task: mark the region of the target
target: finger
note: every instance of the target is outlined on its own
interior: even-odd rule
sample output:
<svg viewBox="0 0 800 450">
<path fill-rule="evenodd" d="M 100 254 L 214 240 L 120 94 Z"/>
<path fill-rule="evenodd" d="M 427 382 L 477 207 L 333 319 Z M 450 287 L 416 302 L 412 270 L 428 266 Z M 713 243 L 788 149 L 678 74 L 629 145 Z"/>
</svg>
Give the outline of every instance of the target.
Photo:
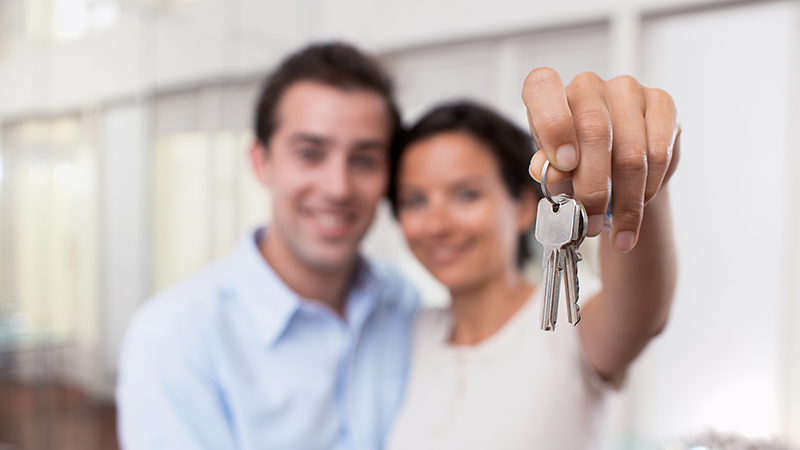
<svg viewBox="0 0 800 450">
<path fill-rule="evenodd" d="M 541 184 L 542 169 L 547 158 L 546 154 L 543 150 L 539 150 L 532 156 L 529 168 L 529 175 Z M 557 169 L 551 165 L 548 167 L 548 171 L 546 175 L 546 180 L 549 185 L 559 184 L 569 180 L 573 177 L 571 172 L 564 172 Z"/>
<path fill-rule="evenodd" d="M 612 244 L 616 250 L 624 253 L 631 250 L 636 244 L 643 214 L 645 189 L 647 180 L 647 133 L 644 112 L 645 99 L 643 89 L 635 79 L 626 76 L 616 78 L 609 83 L 609 94 L 607 98 L 611 112 L 613 127 L 612 172 Z"/>
<path fill-rule="evenodd" d="M 605 215 L 611 194 L 612 142 L 613 134 L 611 117 L 608 104 L 605 98 L 605 82 L 595 74 L 586 72 L 577 76 L 567 88 L 568 101 L 573 115 L 581 157 L 581 164 L 573 171 L 573 183 L 575 195 L 583 204 L 589 217 L 587 232 L 589 236 L 596 236 L 602 231 Z"/>
<path fill-rule="evenodd" d="M 678 121 L 676 108 L 671 96 L 661 89 L 645 89 L 646 108 L 645 119 L 647 134 L 647 179 L 644 199 L 645 205 L 659 192 L 672 163 L 674 151 L 680 128 Z"/>
<path fill-rule="evenodd" d="M 536 149 L 542 149 L 543 147 L 539 136 L 533 124 L 533 121 L 531 116 L 530 111 L 527 111 L 527 116 L 530 130 L 536 146 Z"/>
<path fill-rule="evenodd" d="M 662 185 L 668 182 L 671 177 L 674 173 L 679 163 L 681 152 L 681 142 L 682 126 L 679 121 L 677 135 L 675 141 L 673 145 L 673 151 L 670 165 L 667 171 L 664 181 Z"/>
<path fill-rule="evenodd" d="M 554 167 L 563 171 L 571 171 L 578 165 L 579 159 L 578 144 L 571 113 L 568 104 L 563 83 L 557 72 L 549 68 L 539 68 L 530 72 L 526 78 L 523 87 L 522 98 L 527 108 L 532 132 L 538 138 L 537 142 L 546 153 L 549 160 Z"/>
</svg>

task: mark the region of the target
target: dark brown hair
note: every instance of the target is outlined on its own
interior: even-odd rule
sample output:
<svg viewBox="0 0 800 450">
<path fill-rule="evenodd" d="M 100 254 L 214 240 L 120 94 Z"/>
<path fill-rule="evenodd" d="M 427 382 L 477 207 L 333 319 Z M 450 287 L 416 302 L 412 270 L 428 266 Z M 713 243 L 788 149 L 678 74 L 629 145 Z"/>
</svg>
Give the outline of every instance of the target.
<svg viewBox="0 0 800 450">
<path fill-rule="evenodd" d="M 470 101 L 459 101 L 441 105 L 428 112 L 407 132 L 400 146 L 393 152 L 391 180 L 388 194 L 395 217 L 398 213 L 397 184 L 397 174 L 404 150 L 414 143 L 440 133 L 458 131 L 466 133 L 482 142 L 492 151 L 500 171 L 500 176 L 512 198 L 519 199 L 524 189 L 531 189 L 537 199 L 541 198 L 541 191 L 538 183 L 530 177 L 528 170 L 530 159 L 535 151 L 535 145 L 529 132 L 523 130 L 489 108 Z M 531 256 L 528 233 L 520 233 L 517 254 L 517 262 L 519 267 L 523 266 Z"/>
<path fill-rule="evenodd" d="M 363 89 L 375 92 L 384 98 L 390 122 L 391 142 L 396 145 L 400 137 L 401 129 L 400 116 L 395 102 L 393 85 L 389 76 L 376 60 L 364 54 L 352 46 L 342 43 L 325 43 L 311 45 L 289 56 L 266 80 L 257 103 L 254 127 L 255 135 L 264 147 L 268 148 L 269 140 L 278 126 L 277 110 L 280 100 L 289 87 L 300 81 L 313 81 L 345 90 L 354 89 Z"/>
</svg>

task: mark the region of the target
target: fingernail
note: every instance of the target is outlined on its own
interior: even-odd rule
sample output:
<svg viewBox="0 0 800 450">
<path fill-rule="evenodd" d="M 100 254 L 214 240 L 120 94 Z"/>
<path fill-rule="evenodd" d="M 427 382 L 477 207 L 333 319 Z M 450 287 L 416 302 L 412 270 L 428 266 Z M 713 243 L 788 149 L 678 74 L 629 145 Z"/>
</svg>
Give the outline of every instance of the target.
<svg viewBox="0 0 800 450">
<path fill-rule="evenodd" d="M 633 247 L 634 243 L 634 232 L 630 231 L 623 231 L 616 234 L 615 245 L 616 250 L 622 253 L 626 253 L 630 251 Z"/>
<path fill-rule="evenodd" d="M 565 171 L 569 171 L 574 169 L 577 165 L 577 154 L 573 145 L 571 144 L 566 144 L 557 148 L 556 155 L 556 160 L 558 164 L 558 169 Z"/>
<path fill-rule="evenodd" d="M 590 236 L 595 236 L 599 234 L 602 230 L 604 225 L 604 215 L 593 215 L 588 217 L 588 221 L 587 234 Z"/>
<path fill-rule="evenodd" d="M 538 177 L 538 176 L 533 169 L 534 169 L 533 164 L 532 160 L 529 166 L 529 174 L 532 178 L 538 182 L 539 182 Z"/>
</svg>

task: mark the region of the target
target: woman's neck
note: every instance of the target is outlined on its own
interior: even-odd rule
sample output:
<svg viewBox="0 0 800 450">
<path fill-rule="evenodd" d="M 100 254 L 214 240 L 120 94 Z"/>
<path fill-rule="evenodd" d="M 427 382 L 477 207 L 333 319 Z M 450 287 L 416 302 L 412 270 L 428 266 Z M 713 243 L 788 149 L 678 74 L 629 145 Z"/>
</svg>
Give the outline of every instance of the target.
<svg viewBox="0 0 800 450">
<path fill-rule="evenodd" d="M 481 285 L 467 288 L 461 290 L 451 291 L 452 299 L 451 308 L 453 316 L 453 330 L 450 340 L 453 345 L 475 345 L 492 336 L 504 326 L 525 303 L 531 294 L 533 286 L 525 280 L 515 269 L 511 274 L 503 274 Z"/>
</svg>

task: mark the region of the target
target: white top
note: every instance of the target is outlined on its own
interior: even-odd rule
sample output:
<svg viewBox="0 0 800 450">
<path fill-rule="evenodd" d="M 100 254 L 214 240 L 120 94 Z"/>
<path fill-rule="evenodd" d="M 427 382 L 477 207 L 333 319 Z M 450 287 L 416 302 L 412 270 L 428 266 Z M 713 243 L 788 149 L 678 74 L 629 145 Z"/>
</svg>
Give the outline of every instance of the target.
<svg viewBox="0 0 800 450">
<path fill-rule="evenodd" d="M 404 405 L 389 437 L 387 450 L 516 449 L 576 450 L 602 448 L 604 441 L 602 433 L 605 392 L 616 387 L 603 381 L 586 360 L 577 330 L 567 322 L 565 312 L 562 307 L 556 332 L 543 332 L 539 327 L 541 291 L 536 289 L 530 300 L 493 336 L 475 346 L 455 346 L 448 343 L 452 328 L 452 318 L 448 309 L 429 309 L 419 312 L 415 324 L 411 371 Z M 594 293 L 582 292 L 582 298 L 590 298 Z"/>
</svg>

